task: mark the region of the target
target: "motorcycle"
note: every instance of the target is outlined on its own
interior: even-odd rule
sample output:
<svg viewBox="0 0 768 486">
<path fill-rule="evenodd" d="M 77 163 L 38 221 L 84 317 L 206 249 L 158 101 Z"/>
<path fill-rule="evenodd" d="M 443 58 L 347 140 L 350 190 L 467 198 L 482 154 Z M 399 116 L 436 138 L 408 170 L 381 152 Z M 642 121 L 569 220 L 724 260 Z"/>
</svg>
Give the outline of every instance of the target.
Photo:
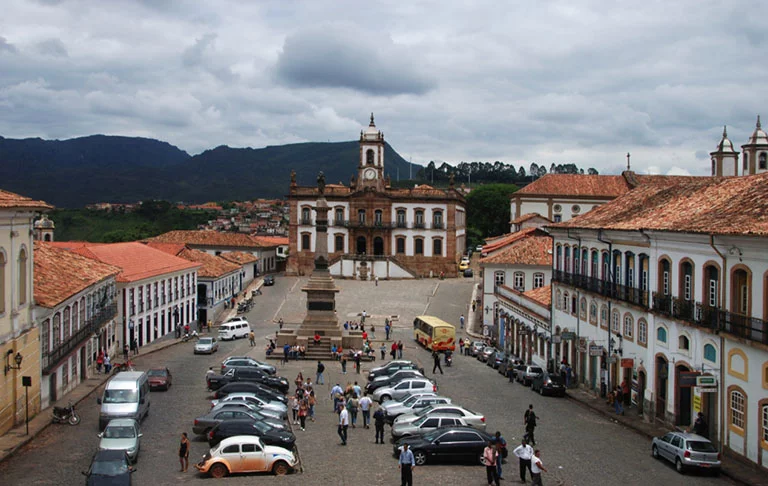
<svg viewBox="0 0 768 486">
<path fill-rule="evenodd" d="M 450 352 L 446 352 L 445 355 L 445 363 L 447 367 L 451 367 L 452 365 L 452 353 Z"/>
<path fill-rule="evenodd" d="M 183 336 L 182 341 L 185 342 L 189 341 L 191 339 L 198 339 L 199 337 L 197 331 L 193 330 L 191 333 L 187 333 Z"/>
<path fill-rule="evenodd" d="M 134 370 L 134 366 L 133 362 L 129 359 L 129 360 L 123 363 L 118 363 L 114 364 L 112 371 L 112 375 L 123 371 L 132 371 Z"/>
<path fill-rule="evenodd" d="M 54 406 L 53 411 L 53 423 L 68 423 L 73 426 L 79 424 L 81 419 L 80 419 L 79 415 L 77 415 L 74 404 L 70 401 L 68 407 L 58 407 Z"/>
</svg>

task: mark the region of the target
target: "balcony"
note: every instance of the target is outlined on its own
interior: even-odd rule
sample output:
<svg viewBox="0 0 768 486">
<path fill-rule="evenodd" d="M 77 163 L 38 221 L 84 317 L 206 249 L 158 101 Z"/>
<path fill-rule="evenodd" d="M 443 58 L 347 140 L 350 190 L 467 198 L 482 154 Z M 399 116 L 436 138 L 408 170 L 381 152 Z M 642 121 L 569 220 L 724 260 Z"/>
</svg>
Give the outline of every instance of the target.
<svg viewBox="0 0 768 486">
<path fill-rule="evenodd" d="M 97 309 L 95 313 L 87 320 L 86 324 L 74 333 L 69 339 L 62 343 L 55 349 L 47 353 L 42 353 L 42 364 L 43 374 L 48 374 L 66 357 L 73 351 L 94 334 L 98 332 L 101 327 L 116 316 L 117 310 L 117 304 L 113 303 Z"/>
<path fill-rule="evenodd" d="M 422 222 L 417 222 L 413 224 L 413 228 L 416 229 L 424 229 L 426 228 L 426 224 Z"/>
<path fill-rule="evenodd" d="M 372 221 L 348 220 L 344 222 L 344 226 L 350 228 L 359 228 L 382 229 L 389 229 L 395 227 L 395 223 L 390 222 L 378 221 Z"/>
<path fill-rule="evenodd" d="M 312 221 L 311 218 L 301 218 L 300 220 L 300 224 L 303 225 L 312 225 Z"/>
<path fill-rule="evenodd" d="M 574 274 L 558 270 L 554 270 L 552 278 L 554 281 L 592 292 L 605 297 L 619 300 L 643 307 L 648 307 L 648 291 L 615 283 L 601 279 L 578 274 Z"/>
<path fill-rule="evenodd" d="M 436 222 L 432 224 L 432 229 L 441 230 L 446 228 L 442 222 Z"/>
<path fill-rule="evenodd" d="M 405 229 L 408 226 L 406 221 L 397 221 L 396 223 L 396 227 Z"/>
</svg>

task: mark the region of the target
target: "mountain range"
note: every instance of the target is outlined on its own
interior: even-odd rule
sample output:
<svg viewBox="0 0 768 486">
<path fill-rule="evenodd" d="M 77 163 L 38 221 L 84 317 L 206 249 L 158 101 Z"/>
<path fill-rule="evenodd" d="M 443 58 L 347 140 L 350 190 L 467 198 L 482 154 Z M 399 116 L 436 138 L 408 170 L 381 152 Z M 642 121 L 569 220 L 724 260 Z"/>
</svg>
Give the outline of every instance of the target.
<svg viewBox="0 0 768 486">
<path fill-rule="evenodd" d="M 0 138 L 0 188 L 51 203 L 56 206 L 74 208 L 97 202 L 119 202 L 128 203 L 151 199 L 197 203 L 209 201 L 244 200 L 258 198 L 281 198 L 288 193 L 291 170 L 296 170 L 299 185 L 314 185 L 319 171 L 323 170 L 329 183 L 342 182 L 346 185 L 356 172 L 359 153 L 358 141 L 320 143 L 310 142 L 268 147 L 257 149 L 220 146 L 193 156 L 169 143 L 153 139 L 132 137 L 93 135 L 65 140 L 21 139 Z M 404 179 L 409 172 L 409 164 L 387 143 L 385 149 L 385 170 L 394 181 L 398 171 Z M 422 167 L 414 164 L 413 173 Z"/>
</svg>

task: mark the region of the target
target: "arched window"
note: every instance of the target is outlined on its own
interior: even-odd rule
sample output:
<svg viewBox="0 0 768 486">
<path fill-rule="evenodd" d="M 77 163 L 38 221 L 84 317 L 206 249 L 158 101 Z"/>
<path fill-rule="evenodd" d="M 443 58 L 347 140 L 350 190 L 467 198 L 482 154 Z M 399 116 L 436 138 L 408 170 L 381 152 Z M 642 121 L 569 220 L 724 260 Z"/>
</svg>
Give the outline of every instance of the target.
<svg viewBox="0 0 768 486">
<path fill-rule="evenodd" d="M 63 341 L 66 342 L 69 338 L 71 334 L 71 320 L 70 307 L 65 307 L 63 314 Z"/>
<path fill-rule="evenodd" d="M 302 249 L 302 251 L 311 251 L 311 237 L 309 233 L 305 233 L 301 235 Z"/>
<path fill-rule="evenodd" d="M 670 295 L 670 277 L 671 279 L 670 271 L 671 265 L 668 259 L 664 258 L 659 261 L 659 276 L 658 289 L 661 294 L 665 296 Z"/>
<path fill-rule="evenodd" d="M 740 390 L 732 390 L 729 397 L 730 425 L 743 431 L 745 423 L 745 411 L 746 403 L 745 396 Z"/>
<path fill-rule="evenodd" d="M 680 296 L 683 300 L 690 301 L 693 299 L 693 264 L 688 260 L 684 260 L 680 266 L 680 287 L 679 292 Z"/>
<path fill-rule="evenodd" d="M 556 259 L 555 263 L 556 267 L 556 270 L 562 270 L 562 246 L 557 244 L 556 249 Z"/>
<path fill-rule="evenodd" d="M 666 344 L 667 342 L 667 332 L 666 328 L 662 327 L 658 327 L 657 330 L 657 340 L 658 342 Z"/>
<path fill-rule="evenodd" d="M 19 306 L 26 304 L 27 300 L 27 286 L 28 282 L 27 275 L 27 264 L 28 260 L 26 248 L 22 248 L 19 254 L 19 276 L 18 280 L 19 288 Z"/>
<path fill-rule="evenodd" d="M 680 337 L 679 335 L 679 341 L 678 348 L 683 351 L 689 351 L 690 349 L 690 342 L 689 338 L 685 335 L 681 335 Z"/>
<path fill-rule="evenodd" d="M 758 160 L 758 169 L 760 170 L 764 170 L 768 168 L 768 163 L 766 157 L 766 153 L 762 151 L 759 155 Z"/>
<path fill-rule="evenodd" d="M 589 259 L 588 255 L 589 255 L 588 251 L 586 248 L 582 249 L 581 268 L 581 274 L 583 275 L 587 275 L 588 273 L 588 267 Z"/>
<path fill-rule="evenodd" d="M 593 300 L 590 304 L 589 318 L 589 322 L 594 325 L 598 324 L 597 323 L 597 305 Z"/>
<path fill-rule="evenodd" d="M 632 341 L 634 334 L 634 320 L 631 314 L 626 313 L 624 317 L 624 338 Z"/>
<path fill-rule="evenodd" d="M 415 227 L 418 228 L 424 228 L 424 211 L 422 210 L 416 210 L 415 213 Z"/>
<path fill-rule="evenodd" d="M 404 237 L 397 237 L 396 240 L 396 253 L 400 254 L 404 254 L 406 250 L 406 238 Z"/>
<path fill-rule="evenodd" d="M 337 252 L 343 252 L 344 250 L 344 236 L 340 234 L 336 234 L 334 240 L 335 240 L 334 251 Z"/>
<path fill-rule="evenodd" d="M 608 309 L 606 305 L 601 306 L 600 317 L 600 324 L 602 328 L 607 329 L 608 327 Z"/>
<path fill-rule="evenodd" d="M 743 154 L 743 164 L 742 171 L 743 169 L 743 174 L 748 174 L 749 157 L 745 150 L 745 152 Z"/>
<path fill-rule="evenodd" d="M 365 209 L 359 209 L 358 212 L 358 222 L 361 224 L 365 224 L 366 220 L 366 213 Z"/>
<path fill-rule="evenodd" d="M 383 211 L 379 209 L 378 209 L 374 211 L 374 221 L 376 225 L 381 225 L 383 221 Z"/>
<path fill-rule="evenodd" d="M 580 253 L 578 247 L 574 246 L 573 249 L 573 266 L 571 272 L 576 275 L 579 271 L 580 267 L 579 261 L 580 263 Z"/>
<path fill-rule="evenodd" d="M 602 251 L 602 273 L 601 278 L 606 281 L 610 279 L 610 254 L 606 251 Z"/>
<path fill-rule="evenodd" d="M 558 289 L 556 293 L 556 298 L 555 302 L 556 304 L 556 309 L 560 310 L 563 306 L 562 305 L 562 292 Z"/>
<path fill-rule="evenodd" d="M 495 271 L 494 274 L 494 281 L 495 285 L 504 285 L 505 283 L 505 272 L 503 271 Z"/>
<path fill-rule="evenodd" d="M 5 313 L 5 270 L 6 262 L 5 253 L 0 249 L 0 314 Z"/>
<path fill-rule="evenodd" d="M 618 334 L 620 331 L 620 314 L 618 310 L 614 310 L 612 314 L 611 327 L 611 331 L 614 333 Z"/>
<path fill-rule="evenodd" d="M 42 352 L 45 356 L 50 352 L 51 348 L 50 337 L 50 319 L 46 319 L 42 322 L 41 331 L 41 345 Z"/>
<path fill-rule="evenodd" d="M 344 209 L 342 208 L 336 208 L 335 211 L 335 222 L 338 224 L 342 224 L 344 220 Z"/>
<path fill-rule="evenodd" d="M 580 312 L 580 317 L 583 321 L 587 319 L 587 302 L 586 298 L 582 298 L 580 302 L 580 307 L 579 314 Z"/>
<path fill-rule="evenodd" d="M 646 346 L 647 344 L 647 333 L 648 331 L 647 326 L 647 322 L 642 318 L 638 320 L 638 330 L 637 341 L 639 345 Z"/>
<path fill-rule="evenodd" d="M 571 251 L 569 246 L 565 246 L 564 249 L 564 265 L 563 270 L 566 272 L 570 272 L 570 253 Z"/>
<path fill-rule="evenodd" d="M 705 295 L 705 305 L 709 307 L 718 307 L 719 271 L 717 267 L 713 265 L 708 265 L 704 267 Z"/>
<path fill-rule="evenodd" d="M 704 359 L 713 363 L 717 363 L 717 352 L 715 346 L 708 343 L 704 345 Z"/>
<path fill-rule="evenodd" d="M 302 224 L 306 225 L 311 224 L 310 212 L 310 208 L 304 207 L 306 208 L 302 208 L 301 213 L 301 224 Z"/>
<path fill-rule="evenodd" d="M 591 271 L 590 276 L 595 279 L 599 278 L 599 273 L 598 269 L 599 261 L 598 263 L 599 257 L 599 255 L 597 250 L 593 250 L 591 254 Z"/>
<path fill-rule="evenodd" d="M 569 292 L 565 291 L 563 295 L 563 309 L 566 313 L 570 312 L 570 297 Z"/>
<path fill-rule="evenodd" d="M 406 211 L 403 209 L 398 209 L 396 215 L 397 228 L 398 227 L 402 228 L 406 227 Z"/>
<path fill-rule="evenodd" d="M 442 211 L 433 211 L 433 227 L 436 229 L 442 229 L 443 225 L 443 215 Z"/>
</svg>

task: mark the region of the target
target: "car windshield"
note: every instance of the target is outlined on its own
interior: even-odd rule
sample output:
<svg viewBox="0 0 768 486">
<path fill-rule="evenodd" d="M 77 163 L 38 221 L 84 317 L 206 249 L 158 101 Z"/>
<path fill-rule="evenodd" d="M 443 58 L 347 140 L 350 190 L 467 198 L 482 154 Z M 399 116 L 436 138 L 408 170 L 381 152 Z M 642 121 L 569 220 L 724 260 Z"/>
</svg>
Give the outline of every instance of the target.
<svg viewBox="0 0 768 486">
<path fill-rule="evenodd" d="M 417 426 L 419 426 L 431 417 L 423 416 L 415 421 L 413 424 Z"/>
<path fill-rule="evenodd" d="M 263 422 L 257 421 L 252 424 L 253 426 L 257 431 L 261 433 L 265 433 L 269 432 L 272 428 L 267 424 Z"/>
<path fill-rule="evenodd" d="M 408 399 L 403 402 L 403 405 L 409 406 L 415 403 L 419 398 L 419 396 L 413 395 L 415 396 L 410 396 Z"/>
<path fill-rule="evenodd" d="M 199 338 L 198 343 L 198 344 L 207 345 L 212 343 L 213 339 L 209 337 L 202 337 L 204 338 Z"/>
<path fill-rule="evenodd" d="M 94 462 L 91 470 L 91 474 L 109 476 L 116 476 L 124 474 L 128 471 L 128 467 L 126 461 L 113 460 L 115 461 L 102 461 Z"/>
<path fill-rule="evenodd" d="M 137 394 L 136 390 L 108 389 L 104 391 L 104 403 L 112 404 L 125 403 L 133 403 L 137 402 Z"/>
<path fill-rule="evenodd" d="M 695 452 L 715 453 L 717 451 L 714 446 L 710 442 L 700 441 L 687 441 L 688 450 L 689 449 Z"/>
<path fill-rule="evenodd" d="M 434 405 L 430 405 L 423 408 L 415 414 L 416 416 L 421 417 L 427 414 L 432 410 L 434 409 Z"/>
<path fill-rule="evenodd" d="M 135 438 L 135 428 L 128 426 L 108 426 L 105 430 L 103 436 L 104 438 L 113 439 L 122 439 Z"/>
<path fill-rule="evenodd" d="M 147 372 L 148 376 L 157 376 L 162 377 L 166 376 L 166 371 L 164 370 L 150 370 Z"/>
</svg>

